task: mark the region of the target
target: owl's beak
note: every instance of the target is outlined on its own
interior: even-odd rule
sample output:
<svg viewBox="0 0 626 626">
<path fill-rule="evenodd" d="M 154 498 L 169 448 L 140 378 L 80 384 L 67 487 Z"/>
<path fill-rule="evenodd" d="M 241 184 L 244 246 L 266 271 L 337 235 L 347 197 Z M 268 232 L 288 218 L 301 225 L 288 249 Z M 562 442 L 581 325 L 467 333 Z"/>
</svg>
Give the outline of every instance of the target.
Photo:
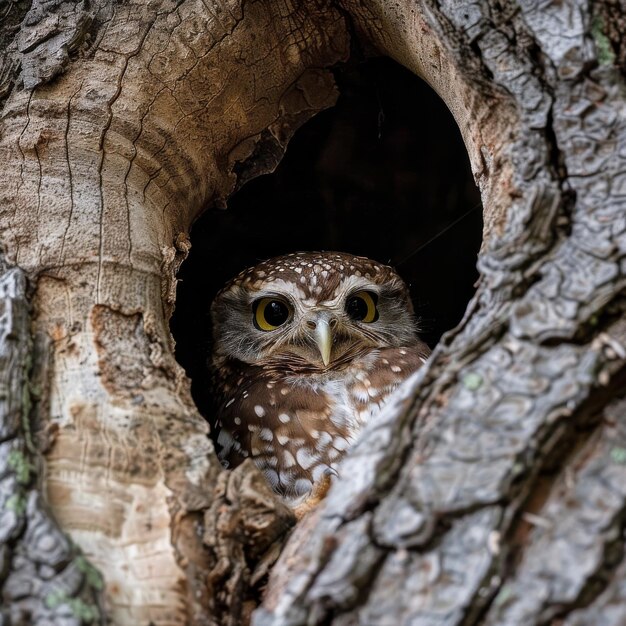
<svg viewBox="0 0 626 626">
<path fill-rule="evenodd" d="M 315 334 L 316 338 L 316 343 L 320 352 L 324 366 L 329 366 L 332 344 L 332 333 L 328 321 L 320 317 L 316 322 Z"/>
</svg>

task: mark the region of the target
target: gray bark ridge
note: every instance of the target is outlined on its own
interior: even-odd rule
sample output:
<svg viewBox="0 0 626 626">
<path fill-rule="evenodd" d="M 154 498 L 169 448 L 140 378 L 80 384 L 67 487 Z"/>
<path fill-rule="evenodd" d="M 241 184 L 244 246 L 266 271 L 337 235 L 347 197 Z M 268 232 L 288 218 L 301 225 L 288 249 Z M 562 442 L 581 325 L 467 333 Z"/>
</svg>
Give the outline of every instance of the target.
<svg viewBox="0 0 626 626">
<path fill-rule="evenodd" d="M 0 68 L 0 103 L 9 94 L 14 85 L 18 82 L 26 89 L 31 89 L 51 81 L 66 70 L 71 60 L 88 48 L 90 41 L 90 29 L 96 15 L 96 7 L 103 3 L 92 3 L 81 0 L 76 2 L 35 0 L 26 8 L 20 3 L 8 2 L 2 9 L 2 23 L 0 27 L 0 48 L 3 52 Z"/>
<path fill-rule="evenodd" d="M 22 270 L 9 268 L 0 277 L 0 586 L 1 590 L 0 623 L 14 626 L 48 624 L 78 625 L 85 623 L 104 623 L 101 603 L 102 577 L 58 526 L 42 498 L 37 481 L 38 456 L 31 439 L 31 391 L 29 383 L 29 369 L 32 358 L 29 306 L 26 296 L 26 280 Z"/>
</svg>

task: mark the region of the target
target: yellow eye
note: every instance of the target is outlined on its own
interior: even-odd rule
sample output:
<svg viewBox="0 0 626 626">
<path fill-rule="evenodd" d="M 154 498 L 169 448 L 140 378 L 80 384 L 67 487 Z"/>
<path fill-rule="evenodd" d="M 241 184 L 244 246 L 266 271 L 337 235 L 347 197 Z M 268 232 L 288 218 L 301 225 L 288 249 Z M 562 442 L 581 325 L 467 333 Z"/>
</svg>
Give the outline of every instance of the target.
<svg viewBox="0 0 626 626">
<path fill-rule="evenodd" d="M 253 314 L 254 324 L 257 329 L 265 331 L 271 331 L 276 329 L 287 321 L 289 317 L 290 310 L 286 303 L 275 298 L 261 298 L 253 303 Z"/>
<path fill-rule="evenodd" d="M 375 322 L 379 318 L 377 307 L 377 294 L 367 291 L 359 291 L 351 296 L 346 303 L 346 312 L 352 320 L 368 323 Z"/>
</svg>

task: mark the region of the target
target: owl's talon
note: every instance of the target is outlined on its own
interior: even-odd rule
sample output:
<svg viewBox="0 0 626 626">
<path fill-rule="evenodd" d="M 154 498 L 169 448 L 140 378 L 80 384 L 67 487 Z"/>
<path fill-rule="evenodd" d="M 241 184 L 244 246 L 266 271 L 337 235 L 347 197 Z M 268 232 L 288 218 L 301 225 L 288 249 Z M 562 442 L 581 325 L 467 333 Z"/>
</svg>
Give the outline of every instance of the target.
<svg viewBox="0 0 626 626">
<path fill-rule="evenodd" d="M 319 505 L 321 501 L 325 498 L 332 483 L 332 477 L 337 476 L 337 472 L 329 468 L 324 473 L 318 482 L 316 482 L 307 498 L 301 503 L 294 508 L 294 513 L 297 520 L 301 520 L 304 516 Z"/>
</svg>

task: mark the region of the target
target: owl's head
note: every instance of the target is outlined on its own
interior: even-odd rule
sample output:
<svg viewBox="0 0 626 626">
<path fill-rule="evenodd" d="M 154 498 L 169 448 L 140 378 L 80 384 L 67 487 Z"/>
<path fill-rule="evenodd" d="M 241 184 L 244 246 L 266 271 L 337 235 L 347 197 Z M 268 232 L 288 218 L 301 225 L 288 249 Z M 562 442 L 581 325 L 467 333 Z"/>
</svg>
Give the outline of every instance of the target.
<svg viewBox="0 0 626 626">
<path fill-rule="evenodd" d="M 239 274 L 218 293 L 211 307 L 214 359 L 234 358 L 244 362 L 262 364 L 277 358 L 321 368 L 334 367 L 366 349 L 412 345 L 417 339 L 415 319 L 407 287 L 393 269 L 366 258 L 335 252 L 292 253 L 268 260 Z"/>
</svg>

